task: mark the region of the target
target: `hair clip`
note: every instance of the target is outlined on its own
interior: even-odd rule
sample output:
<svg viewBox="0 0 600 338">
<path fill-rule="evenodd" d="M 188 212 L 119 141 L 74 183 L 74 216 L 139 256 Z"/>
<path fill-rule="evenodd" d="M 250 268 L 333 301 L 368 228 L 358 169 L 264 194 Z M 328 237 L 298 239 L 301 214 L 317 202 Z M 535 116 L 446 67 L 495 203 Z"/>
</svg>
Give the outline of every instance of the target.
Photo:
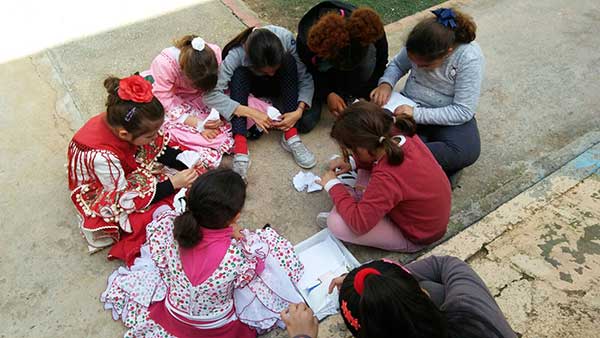
<svg viewBox="0 0 600 338">
<path fill-rule="evenodd" d="M 125 117 L 125 121 L 128 122 L 130 122 L 134 115 L 136 111 L 137 107 L 132 107 L 127 113 Z"/>
<path fill-rule="evenodd" d="M 441 8 L 431 11 L 431 12 L 436 15 L 437 19 L 436 21 L 446 27 L 453 29 L 457 27 L 458 26 L 455 20 L 456 16 L 454 12 L 451 8 Z"/>
<path fill-rule="evenodd" d="M 201 37 L 196 37 L 191 41 L 191 45 L 193 49 L 200 52 L 204 50 L 205 48 L 206 43 L 205 42 Z"/>
<path fill-rule="evenodd" d="M 348 308 L 348 303 L 344 300 L 342 300 L 341 307 L 342 313 L 344 317 L 353 328 L 357 331 L 360 329 L 360 325 L 358 321 L 358 319 L 353 316 Z"/>
<path fill-rule="evenodd" d="M 364 288 L 364 282 L 366 277 L 370 275 L 381 275 L 381 273 L 377 270 L 373 268 L 364 268 L 359 271 L 356 274 L 354 278 L 353 285 L 356 292 L 361 296 L 362 296 Z"/>
</svg>

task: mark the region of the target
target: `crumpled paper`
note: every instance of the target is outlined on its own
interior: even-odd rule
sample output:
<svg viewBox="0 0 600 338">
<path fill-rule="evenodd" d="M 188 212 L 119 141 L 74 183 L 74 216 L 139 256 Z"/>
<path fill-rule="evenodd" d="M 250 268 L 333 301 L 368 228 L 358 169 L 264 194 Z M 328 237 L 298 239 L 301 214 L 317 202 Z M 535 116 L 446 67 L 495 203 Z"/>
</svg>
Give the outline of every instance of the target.
<svg viewBox="0 0 600 338">
<path fill-rule="evenodd" d="M 196 152 L 194 151 L 188 150 L 182 152 L 176 156 L 176 159 L 183 163 L 189 168 L 193 168 L 199 160 L 201 156 Z"/>
<path fill-rule="evenodd" d="M 197 127 L 196 125 L 197 130 L 201 132 L 205 130 L 205 124 L 209 121 L 213 121 L 218 120 L 220 119 L 220 115 L 218 111 L 216 109 L 212 108 L 210 114 L 203 120 L 198 122 Z"/>
<path fill-rule="evenodd" d="M 270 119 L 274 121 L 279 121 L 282 119 L 282 115 L 278 109 L 272 106 L 269 106 L 267 109 L 267 114 Z"/>
<path fill-rule="evenodd" d="M 269 106 L 267 109 L 266 113 L 269 118 L 273 121 L 274 121 L 278 122 L 282 120 L 282 115 L 278 109 L 272 106 Z M 257 126 L 257 129 L 262 132 L 263 130 Z"/>
<path fill-rule="evenodd" d="M 321 185 L 315 182 L 316 180 L 320 181 L 320 177 L 317 176 L 311 172 L 304 172 L 300 171 L 294 176 L 293 180 L 293 184 L 296 190 L 299 192 L 306 190 L 308 193 L 322 190 L 323 188 Z"/>
</svg>

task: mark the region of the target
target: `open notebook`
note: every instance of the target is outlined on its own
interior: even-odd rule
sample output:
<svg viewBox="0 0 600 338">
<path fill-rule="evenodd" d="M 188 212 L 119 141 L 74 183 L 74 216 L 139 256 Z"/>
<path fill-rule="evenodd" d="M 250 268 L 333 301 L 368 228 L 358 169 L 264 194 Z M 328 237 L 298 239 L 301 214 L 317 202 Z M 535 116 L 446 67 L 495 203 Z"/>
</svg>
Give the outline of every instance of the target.
<svg viewBox="0 0 600 338">
<path fill-rule="evenodd" d="M 303 264 L 305 269 L 303 276 L 296 286 L 298 291 L 307 304 L 313 311 L 316 317 L 320 320 L 330 315 L 337 313 L 339 308 L 338 299 L 338 293 L 336 289 L 332 294 L 328 294 L 328 290 L 331 280 L 344 273 L 346 273 L 359 266 L 360 264 L 347 248 L 326 229 L 325 229 L 296 245 L 295 248 L 300 260 Z"/>
</svg>

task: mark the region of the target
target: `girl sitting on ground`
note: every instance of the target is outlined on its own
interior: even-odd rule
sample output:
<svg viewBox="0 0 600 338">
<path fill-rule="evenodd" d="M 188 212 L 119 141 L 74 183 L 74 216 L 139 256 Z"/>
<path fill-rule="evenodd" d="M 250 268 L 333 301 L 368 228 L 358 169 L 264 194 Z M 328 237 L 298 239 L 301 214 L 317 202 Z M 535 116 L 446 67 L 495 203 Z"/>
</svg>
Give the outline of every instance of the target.
<svg viewBox="0 0 600 338">
<path fill-rule="evenodd" d="M 123 79 L 109 77 L 103 82 L 108 93 L 106 112 L 92 117 L 74 136 L 69 145 L 68 154 L 68 175 L 71 198 L 81 219 L 80 228 L 92 252 L 115 243 L 109 253 L 109 258 L 118 258 L 130 265 L 139 252 L 139 248 L 145 240 L 145 227 L 152 219 L 153 211 L 158 205 L 169 202 L 167 198 L 177 190 L 192 183 L 197 176 L 195 169 L 190 169 L 176 158 L 182 151 L 167 147 L 168 138 L 159 131 L 164 119 L 164 110 L 158 99 L 153 96 L 150 83 L 137 74 Z M 156 161 L 181 171 L 171 177 L 155 172 Z"/>
<path fill-rule="evenodd" d="M 451 200 L 450 186 L 441 168 L 420 138 L 414 137 L 415 125 L 413 118 L 401 116 L 395 118 L 387 114 L 385 110 L 370 102 L 360 101 L 349 106 L 334 124 L 331 135 L 342 149 L 345 157 L 332 160 L 328 171 L 322 176 L 321 183 L 332 198 L 334 207 L 330 213 L 321 213 L 316 220 L 322 226 L 327 226 L 336 237 L 347 242 L 400 252 L 415 252 L 440 239 L 446 232 L 450 214 Z M 354 169 L 359 171 L 355 186 L 348 189 L 336 176 Z"/>
<path fill-rule="evenodd" d="M 455 257 L 446 256 L 440 257 L 432 256 L 403 266 L 390 260 L 373 261 L 333 280 L 330 286 L 330 293 L 335 286 L 340 290 L 339 299 L 343 320 L 354 337 L 369 338 L 393 338 L 397 337 L 410 338 L 513 338 L 517 337 L 483 281 L 469 265 Z M 290 310 L 282 312 L 282 317 L 286 323 L 291 337 L 317 338 L 317 322 L 304 311 L 297 310 L 303 306 L 292 305 Z"/>
<path fill-rule="evenodd" d="M 291 152 L 297 164 L 303 168 L 312 168 L 316 163 L 315 157 L 301 141 L 296 126 L 303 117 L 303 112 L 311 105 L 314 89 L 313 79 L 297 55 L 293 34 L 285 28 L 270 25 L 261 28 L 251 27 L 245 30 L 226 45 L 223 52 L 223 59 L 216 88 L 205 95 L 204 99 L 206 104 L 216 109 L 225 117 L 231 120 L 235 143 L 234 148 L 233 169 L 246 179 L 250 162 L 247 141 L 247 137 L 256 138 L 263 132 L 268 132 L 268 128 L 276 128 L 283 132 L 281 144 L 286 151 Z M 274 120 L 247 105 L 250 94 L 260 97 L 267 97 L 273 100 L 274 105 L 282 112 L 280 121 Z M 248 130 L 247 125 L 247 117 L 256 121 L 256 126 Z M 229 87 L 230 97 L 224 94 Z"/>
<path fill-rule="evenodd" d="M 289 298 L 281 294 L 282 287 L 287 282 L 289 292 L 296 292 L 291 283 L 300 280 L 303 269 L 290 243 L 269 227 L 253 232 L 240 229 L 237 223 L 246 198 L 246 185 L 238 174 L 228 169 L 217 169 L 208 172 L 199 177 L 189 190 L 186 200 L 186 211 L 179 215 L 173 210 L 164 210 L 147 228 L 148 257 L 142 256 L 130 270 L 120 269 L 114 272 L 109 279 L 109 284 L 101 299 L 106 308 L 112 308 L 114 318 L 121 318 L 128 329 L 124 337 L 163 337 L 252 338 L 258 333 L 271 328 L 277 323 L 274 316 L 287 307 Z M 234 301 L 234 292 L 246 288 L 243 306 Z M 244 311 L 248 308 L 253 309 L 249 315 Z M 262 323 L 269 315 L 268 324 Z M 270 272 L 262 276 L 262 271 Z"/>
<path fill-rule="evenodd" d="M 376 104 L 383 105 L 388 101 L 393 88 L 400 78 L 411 72 L 401 93 L 416 102 L 418 106 L 401 105 L 392 113 L 413 117 L 419 126 L 417 132 L 450 178 L 460 170 L 472 164 L 478 159 L 480 152 L 480 140 L 475 115 L 479 99 L 484 71 L 484 57 L 479 46 L 474 40 L 476 36 L 476 25 L 471 17 L 455 9 L 441 8 L 434 11 L 435 16 L 425 19 L 415 26 L 408 37 L 405 48 L 391 61 L 379 82 L 379 86 L 372 92 L 371 97 Z"/>
<path fill-rule="evenodd" d="M 301 19 L 298 26 L 298 54 L 313 77 L 315 85 L 315 93 L 310 110 L 306 111 L 305 115 L 310 116 L 310 124 L 303 125 L 304 129 L 313 128 L 319 120 L 322 104 L 326 103 L 330 112 L 336 116 L 355 100 L 361 98 L 368 99 L 371 91 L 378 85 L 378 80 L 383 74 L 388 61 L 388 44 L 382 20 L 376 12 L 369 8 L 359 8 L 345 1 L 322 1 L 309 10 Z"/>
<path fill-rule="evenodd" d="M 154 80 L 153 87 L 153 92 L 163 105 L 165 109 L 166 117 L 163 129 L 170 133 L 172 142 L 178 145 L 183 149 L 191 149 L 198 153 L 206 167 L 213 168 L 218 166 L 223 155 L 230 152 L 233 146 L 233 138 L 231 132 L 231 126 L 227 121 L 223 121 L 218 117 L 208 121 L 211 110 L 203 101 L 203 94 L 213 90 L 217 82 L 219 65 L 221 61 L 221 49 L 216 45 L 207 43 L 201 38 L 195 35 L 187 35 L 174 42 L 174 46 L 166 48 L 154 59 L 148 72 L 144 73 L 152 76 Z M 250 105 L 266 113 L 267 104 L 253 97 L 249 99 Z"/>
</svg>

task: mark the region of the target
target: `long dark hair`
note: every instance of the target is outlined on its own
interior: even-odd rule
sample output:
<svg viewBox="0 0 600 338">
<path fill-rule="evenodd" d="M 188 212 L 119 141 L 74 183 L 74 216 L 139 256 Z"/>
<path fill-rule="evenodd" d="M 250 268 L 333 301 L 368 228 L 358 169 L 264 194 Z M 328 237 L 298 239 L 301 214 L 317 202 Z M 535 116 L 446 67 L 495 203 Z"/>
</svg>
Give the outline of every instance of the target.
<svg viewBox="0 0 600 338">
<path fill-rule="evenodd" d="M 444 315 L 421 289 L 416 279 L 409 273 L 397 265 L 382 261 L 373 261 L 351 271 L 346 277 L 340 289 L 339 300 L 342 307 L 342 316 L 347 327 L 355 337 L 366 338 L 394 338 L 398 337 L 415 338 L 447 338 L 447 325 Z M 376 269 L 380 274 L 371 274 L 364 278 L 364 289 L 361 296 L 354 287 L 355 278 L 360 271 L 367 268 Z"/>
<path fill-rule="evenodd" d="M 202 237 L 201 228 L 220 229 L 229 226 L 236 215 L 242 210 L 246 195 L 246 186 L 240 175 L 229 169 L 214 169 L 200 176 L 191 187 L 187 199 L 187 210 L 174 220 L 174 236 L 181 247 L 188 248 L 193 247 L 201 241 Z"/>
<path fill-rule="evenodd" d="M 222 55 L 223 61 L 231 49 L 240 45 L 244 46 L 253 68 L 258 69 L 266 67 L 276 67 L 281 65 L 285 52 L 283 45 L 279 38 L 274 33 L 267 29 L 263 28 L 248 27 L 234 38 L 224 47 Z"/>
<path fill-rule="evenodd" d="M 104 81 L 104 86 L 107 92 L 106 109 L 107 113 L 106 118 L 109 125 L 113 127 L 122 127 L 133 136 L 134 139 L 143 134 L 150 131 L 152 125 L 164 118 L 164 109 L 159 100 L 155 96 L 149 103 L 140 103 L 128 100 L 124 100 L 119 97 L 117 93 L 119 86 L 120 79 L 113 76 L 108 76 Z M 135 114 L 130 114 L 131 110 L 135 108 Z"/>
<path fill-rule="evenodd" d="M 398 146 L 397 141 L 393 139 L 391 133 L 394 122 L 394 118 L 391 116 L 382 108 L 373 103 L 362 100 L 349 106 L 342 112 L 341 116 L 335 123 L 331 131 L 331 137 L 336 140 L 343 150 L 348 149 L 355 151 L 359 147 L 363 148 L 374 154 L 377 149 L 384 148 L 390 164 L 397 165 L 403 163 L 404 155 L 402 148 Z M 406 117 L 396 117 L 395 125 L 403 135 L 412 136 L 416 133 L 416 124 L 414 119 Z"/>
<path fill-rule="evenodd" d="M 437 21 L 437 17 L 430 17 L 423 20 L 415 26 L 408 36 L 406 44 L 406 48 L 408 52 L 415 54 L 427 61 L 432 61 L 444 56 L 448 53 L 448 49 L 456 45 L 469 43 L 476 38 L 476 25 L 472 17 L 456 9 L 452 9 L 455 15 L 456 28 L 447 27 Z"/>
<path fill-rule="evenodd" d="M 455 309 L 440 310 L 421 288 L 418 282 L 411 273 L 397 264 L 385 261 L 373 261 L 351 271 L 346 277 L 340 289 L 339 300 L 342 310 L 342 316 L 347 327 L 355 337 L 364 338 L 393 338 L 397 337 L 410 338 L 499 338 L 503 335 L 486 319 L 470 311 Z M 375 269 L 380 274 L 369 274 L 364 278 L 362 295 L 356 290 L 355 279 L 365 269 Z"/>
<path fill-rule="evenodd" d="M 205 91 L 211 91 L 216 85 L 218 78 L 218 63 L 214 51 L 206 44 L 204 50 L 200 51 L 195 50 L 191 44 L 192 40 L 198 36 L 194 35 L 187 35 L 175 41 L 174 46 L 180 50 L 179 63 L 182 70 L 185 75 L 192 83 L 196 88 Z"/>
</svg>

